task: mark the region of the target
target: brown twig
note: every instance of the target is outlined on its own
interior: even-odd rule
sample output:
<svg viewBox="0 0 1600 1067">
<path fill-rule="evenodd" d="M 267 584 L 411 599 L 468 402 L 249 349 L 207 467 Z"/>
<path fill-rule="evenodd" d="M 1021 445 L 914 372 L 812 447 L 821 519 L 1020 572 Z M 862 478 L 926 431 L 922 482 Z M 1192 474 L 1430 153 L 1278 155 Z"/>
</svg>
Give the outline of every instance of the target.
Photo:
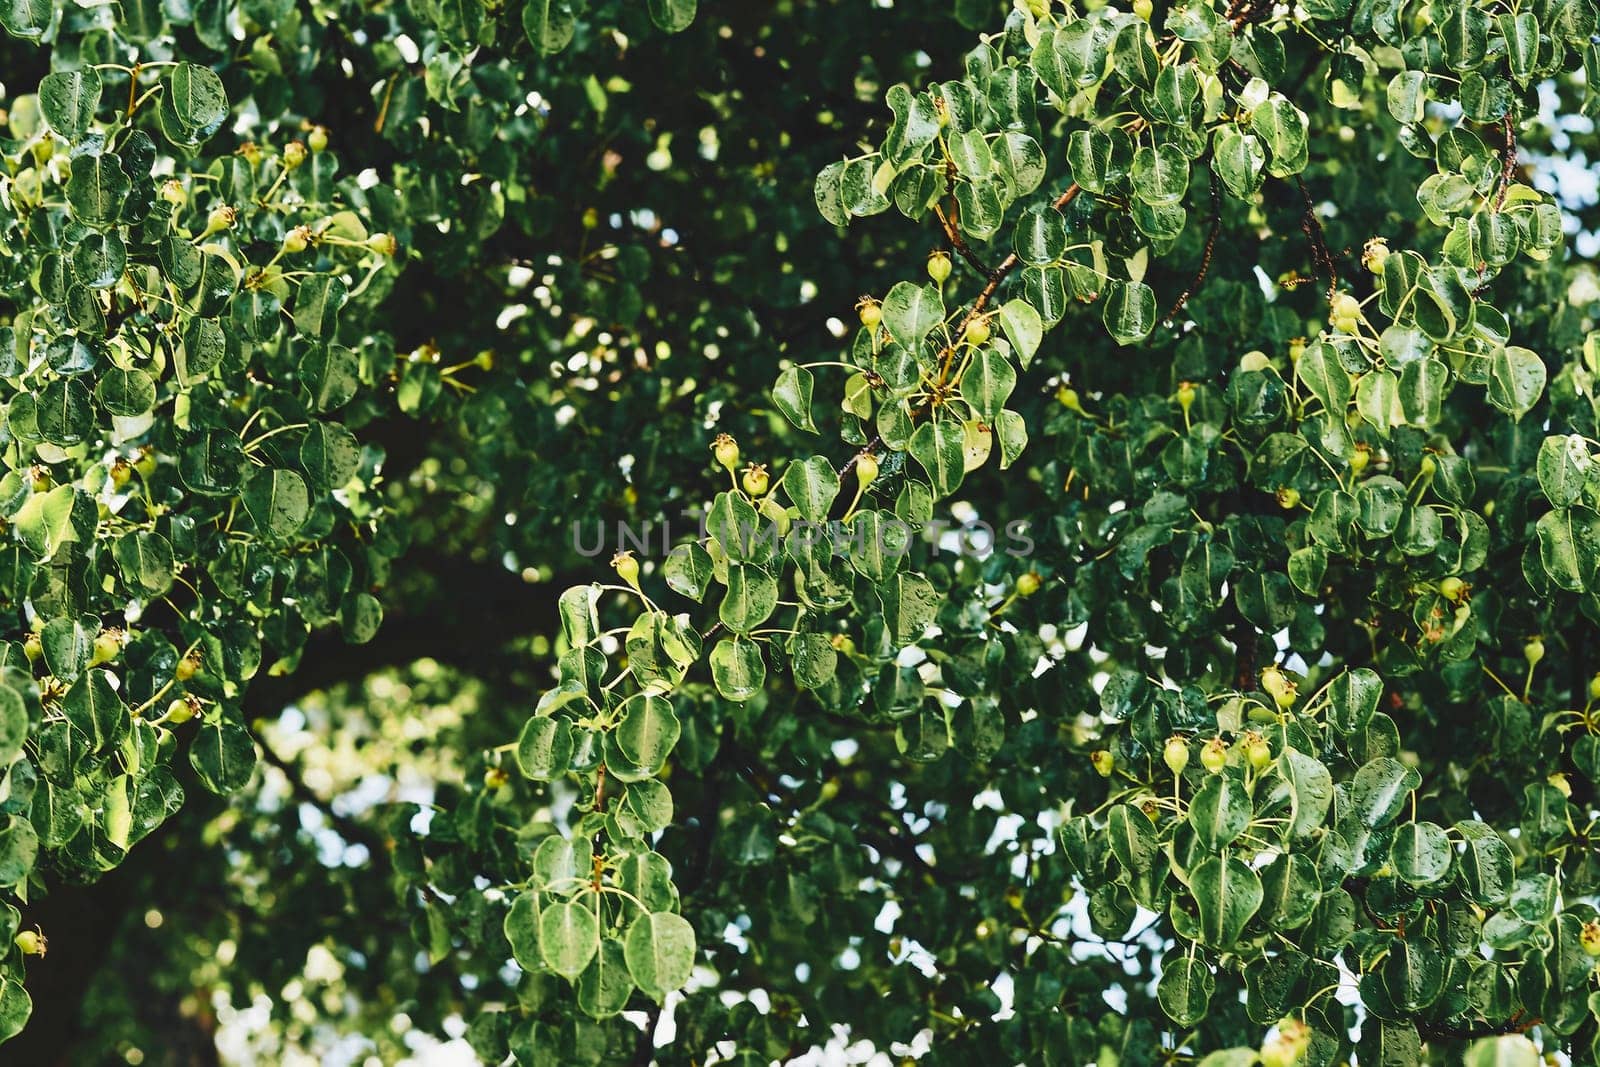
<svg viewBox="0 0 1600 1067">
<path fill-rule="evenodd" d="M 1499 212 L 1503 207 L 1514 179 L 1517 163 L 1517 144 L 1513 121 L 1509 110 L 1503 118 L 1504 144 L 1502 155 L 1502 169 L 1500 177 L 1500 185 L 1494 211 Z"/>
<path fill-rule="evenodd" d="M 1335 262 L 1326 242 L 1324 231 L 1309 191 L 1302 178 L 1297 174 L 1295 180 L 1304 203 L 1301 227 L 1311 244 L 1314 264 L 1317 271 L 1326 274 L 1328 280 L 1327 297 L 1331 304 L 1338 287 L 1338 277 Z"/>
<path fill-rule="evenodd" d="M 1206 279 L 1220 232 L 1222 222 L 1221 203 L 1216 176 L 1213 171 L 1211 178 L 1210 195 L 1212 206 L 1211 227 L 1205 244 L 1201 261 L 1196 275 L 1191 283 L 1177 299 L 1162 321 L 1168 323 L 1175 319 Z"/>
<path fill-rule="evenodd" d="M 940 205 L 935 204 L 935 212 L 951 248 L 967 262 L 973 269 L 986 276 L 992 275 L 992 271 L 983 264 L 967 244 L 960 232 L 952 214 L 947 214 Z"/>
</svg>

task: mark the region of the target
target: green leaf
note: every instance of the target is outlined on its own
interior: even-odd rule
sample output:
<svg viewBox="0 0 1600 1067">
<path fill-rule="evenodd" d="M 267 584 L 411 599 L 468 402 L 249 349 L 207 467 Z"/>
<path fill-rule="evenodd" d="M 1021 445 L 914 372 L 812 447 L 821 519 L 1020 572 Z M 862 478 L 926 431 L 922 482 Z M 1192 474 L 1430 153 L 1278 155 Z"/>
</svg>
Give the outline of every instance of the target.
<svg viewBox="0 0 1600 1067">
<path fill-rule="evenodd" d="M 1179 146 L 1171 142 L 1164 142 L 1153 147 L 1145 145 L 1135 151 L 1132 164 L 1131 175 L 1134 194 L 1140 201 L 1153 206 L 1171 205 L 1180 202 L 1188 188 L 1190 167 L 1189 162 Z"/>
<path fill-rule="evenodd" d="M 1264 180 L 1263 170 L 1266 160 L 1266 153 L 1259 138 L 1243 132 L 1236 126 L 1230 124 L 1219 127 L 1215 136 L 1212 169 L 1231 195 L 1240 200 L 1250 200 L 1260 188 Z"/>
<path fill-rule="evenodd" d="M 842 162 L 834 162 L 823 168 L 818 174 L 814 183 L 814 201 L 820 214 L 827 221 L 835 226 L 847 226 L 850 220 L 850 214 L 843 200 L 842 182 L 846 165 Z"/>
<path fill-rule="evenodd" d="M 1129 877 L 1145 874 L 1152 870 L 1160 850 L 1158 836 L 1154 825 L 1143 811 L 1131 805 L 1119 803 L 1107 813 L 1107 833 L 1112 852 Z"/>
<path fill-rule="evenodd" d="M 772 392 L 774 403 L 789 421 L 798 428 L 814 433 L 818 432 L 812 413 L 812 400 L 814 389 L 814 377 L 810 371 L 801 366 L 791 366 L 780 373 Z"/>
<path fill-rule="evenodd" d="M 1289 746 L 1284 751 L 1277 768 L 1288 785 L 1291 796 L 1291 816 L 1289 834 L 1293 840 L 1306 837 L 1323 826 L 1333 801 L 1335 793 L 1331 772 L 1320 761 Z"/>
<path fill-rule="evenodd" d="M 625 955 L 628 968 L 639 989 L 658 1002 L 687 983 L 694 966 L 697 950 L 693 927 L 682 917 L 669 912 L 641 913 L 628 928 L 624 942 Z"/>
<path fill-rule="evenodd" d="M 795 683 L 800 689 L 816 689 L 828 683 L 835 676 L 839 656 L 831 641 L 824 633 L 797 633 L 791 640 L 789 646 Z"/>
<path fill-rule="evenodd" d="M 36 829 L 26 816 L 13 814 L 5 817 L 4 823 L 0 827 L 0 886 L 14 886 L 24 881 L 34 868 L 39 850 L 39 839 Z M 0 1001 L 0 1012 L 8 1006 Z"/>
<path fill-rule="evenodd" d="M 1450 871 L 1453 849 L 1443 828 L 1431 822 L 1404 823 L 1397 828 L 1390 850 L 1390 860 L 1398 876 L 1408 884 L 1420 887 L 1438 882 Z"/>
<path fill-rule="evenodd" d="M 731 563 L 728 568 L 727 591 L 719 608 L 719 619 L 735 634 L 748 634 L 768 619 L 776 608 L 778 600 L 778 587 L 776 581 L 762 568 L 752 563 Z"/>
<path fill-rule="evenodd" d="M 696 542 L 676 545 L 668 555 L 663 565 L 663 579 L 672 590 L 697 602 L 701 601 L 712 580 L 714 571 L 713 562 L 708 552 Z"/>
<path fill-rule="evenodd" d="M 1275 177 L 1289 177 L 1305 169 L 1308 158 L 1307 130 L 1308 126 L 1306 116 L 1287 98 L 1275 92 L 1264 103 L 1253 111 L 1251 117 L 1252 132 L 1259 137 L 1271 156 L 1267 166 L 1268 173 Z"/>
<path fill-rule="evenodd" d="M 348 289 L 341 279 L 331 274 L 314 274 L 302 281 L 296 296 L 293 319 L 296 327 L 303 336 L 320 340 L 331 340 L 336 332 L 338 314 L 347 297 Z"/>
<path fill-rule="evenodd" d="M 1262 885 L 1256 873 L 1237 858 L 1212 856 L 1202 861 L 1190 873 L 1190 891 L 1193 896 L 1199 916 L 1199 931 L 1207 946 L 1218 949 L 1227 949 L 1237 941 L 1244 928 L 1260 907 L 1263 897 Z"/>
<path fill-rule="evenodd" d="M 1329 685 L 1328 694 L 1329 705 L 1328 722 L 1339 733 L 1349 735 L 1364 728 L 1376 712 L 1383 690 L 1382 680 L 1375 672 L 1367 668 L 1342 671 Z"/>
<path fill-rule="evenodd" d="M 291 537 L 303 526 L 310 514 L 310 496 L 304 479 L 293 471 L 271 468 L 258 468 L 245 483 L 243 494 L 244 509 L 264 538 L 274 541 L 284 541 Z"/>
<path fill-rule="evenodd" d="M 1494 406 L 1518 419 L 1532 408 L 1544 391 L 1546 380 L 1546 370 L 1543 360 L 1532 350 L 1515 346 L 1506 346 L 1491 356 L 1489 367 L 1488 398 Z"/>
<path fill-rule="evenodd" d="M 1241 784 L 1224 775 L 1216 775 L 1208 778 L 1196 792 L 1190 806 L 1187 819 L 1202 847 L 1212 852 L 1218 852 L 1238 838 L 1249 824 L 1252 813 L 1250 801 Z"/>
<path fill-rule="evenodd" d="M 973 356 L 960 380 L 961 395 L 970 402 L 978 415 L 987 423 L 994 423 L 1015 388 L 1017 377 L 1008 360 L 991 347 L 982 349 Z"/>
<path fill-rule="evenodd" d="M 878 590 L 884 618 L 893 642 L 900 646 L 910 645 L 921 639 L 928 628 L 933 624 L 940 599 L 930 581 L 919 574 L 898 573 L 891 576 Z"/>
<path fill-rule="evenodd" d="M 1144 339 L 1155 326 L 1157 313 L 1155 293 L 1142 282 L 1130 281 L 1109 283 L 1103 314 L 1103 321 L 1108 331 L 1119 345 L 1128 345 Z"/>
<path fill-rule="evenodd" d="M 1352 811 L 1365 824 L 1372 827 L 1380 827 L 1392 820 L 1399 814 L 1411 792 L 1421 785 L 1421 777 L 1416 770 L 1386 755 L 1370 761 L 1357 770 L 1350 784 L 1350 802 Z"/>
<path fill-rule="evenodd" d="M 928 474 L 928 480 L 937 498 L 951 495 L 961 483 L 965 472 L 964 453 L 964 434 L 961 426 L 952 420 L 930 421 L 922 423 L 913 434 L 909 446 L 910 453 Z"/>
<path fill-rule="evenodd" d="M 30 40 L 40 38 L 49 26 L 57 7 L 51 0 L 0 0 L 0 24 L 13 36 Z M 14 983 L 7 980 L 0 988 L 0 992 L 8 996 L 12 993 L 12 985 L 20 992 L 20 982 Z M 0 1011 L 9 1006 L 6 1002 L 0 1001 Z M 21 993 L 22 1000 L 28 999 L 26 993 Z M 17 1030 L 21 1029 L 21 1020 L 17 1021 Z M 28 1013 L 24 1011 L 21 1018 L 25 1019 Z M 0 1023 L 0 1032 L 5 1029 Z M 31 1001 L 27 1007 L 31 1012 Z"/>
<path fill-rule="evenodd" d="M 791 462 L 785 470 L 782 482 L 785 492 L 807 522 L 819 524 L 825 522 L 840 488 L 840 481 L 831 464 L 825 457 L 815 456 L 808 459 Z"/>
<path fill-rule="evenodd" d="M 341 424 L 330 422 L 314 422 L 307 430 L 299 450 L 300 462 L 312 484 L 322 491 L 331 491 L 343 488 L 355 475 L 359 467 L 361 456 L 360 447 L 354 435 Z"/>
<path fill-rule="evenodd" d="M 104 152 L 99 154 L 82 157 L 75 161 L 66 188 L 66 196 L 75 216 L 86 225 L 98 229 L 105 229 L 117 222 L 133 183 L 115 153 Z"/>
<path fill-rule="evenodd" d="M 534 716 L 527 721 L 518 739 L 516 754 L 518 765 L 524 776 L 537 781 L 551 781 L 565 774 L 569 768 L 573 747 L 573 738 L 570 724 L 564 719 Z"/>
<path fill-rule="evenodd" d="M 998 319 L 1024 370 L 1028 367 L 1042 342 L 1044 327 L 1040 314 L 1032 305 L 1018 297 L 1009 301 L 999 309 Z"/>
<path fill-rule="evenodd" d="M 176 145 L 186 148 L 196 148 L 218 131 L 229 116 L 229 106 L 226 92 L 219 77 L 209 68 L 186 62 L 178 62 L 167 79 L 161 96 L 160 119 L 163 133 Z"/>
<path fill-rule="evenodd" d="M 1168 960 L 1163 969 L 1157 989 L 1158 1000 L 1164 1012 L 1180 1027 L 1189 1028 L 1202 1020 L 1206 1015 L 1215 986 L 1215 980 L 1208 966 L 1201 960 L 1186 956 Z"/>
<path fill-rule="evenodd" d="M 1574 592 L 1582 592 L 1588 589 L 1595 576 L 1596 565 L 1600 558 L 1600 516 L 1586 508 L 1574 507 L 1550 511 L 1540 517 L 1535 526 L 1540 562 L 1545 573 L 1558 587 Z"/>
<path fill-rule="evenodd" d="M 92 67 L 77 71 L 60 71 L 46 75 L 38 89 L 40 110 L 54 132 L 68 140 L 75 140 L 88 130 L 94 120 L 102 92 L 102 83 L 99 75 Z"/>
<path fill-rule="evenodd" d="M 28 498 L 13 520 L 17 535 L 26 549 L 41 562 L 48 562 L 63 544 L 78 540 L 72 524 L 72 513 L 75 496 L 72 485 L 60 485 L 44 493 L 36 493 Z"/>
<path fill-rule="evenodd" d="M 1463 1057 L 1463 1067 L 1541 1067 L 1543 1060 L 1536 1045 L 1523 1034 L 1509 1034 L 1477 1039 L 1470 1044 Z"/>
<path fill-rule="evenodd" d="M 537 940 L 539 956 L 552 971 L 570 980 L 577 979 L 597 951 L 600 938 L 599 923 L 588 902 L 580 898 L 550 903 L 539 913 Z"/>
<path fill-rule="evenodd" d="M 560 52 L 570 43 L 576 29 L 578 12 L 582 5 L 582 0 L 528 0 L 523 13 L 523 26 L 528 39 L 539 52 L 546 54 Z"/>
<path fill-rule="evenodd" d="M 729 637 L 723 639 L 713 648 L 709 661 L 713 681 L 719 693 L 726 699 L 737 702 L 746 701 L 760 691 L 765 679 L 765 665 L 758 646 L 754 641 Z"/>
<path fill-rule="evenodd" d="M 1331 346 L 1319 342 L 1306 347 L 1295 367 L 1295 374 L 1330 413 L 1342 415 L 1348 406 L 1352 395 L 1350 377 Z"/>
<path fill-rule="evenodd" d="M 12 686 L 0 684 L 0 767 L 9 767 L 22 752 L 29 730 L 29 722 L 26 707 L 21 695 Z"/>
<path fill-rule="evenodd" d="M 1068 239 L 1065 219 L 1059 211 L 1047 205 L 1035 205 L 1024 212 L 1017 223 L 1014 240 L 1016 254 L 1022 263 L 1037 266 L 1049 265 L 1060 259 L 1066 250 Z"/>
<path fill-rule="evenodd" d="M 930 284 L 922 286 L 903 281 L 891 288 L 881 306 L 883 325 L 896 342 L 914 350 L 930 332 L 944 320 L 945 310 L 938 288 Z"/>
<path fill-rule="evenodd" d="M 670 701 L 660 696 L 641 694 L 630 698 L 623 705 L 622 717 L 616 728 L 616 740 L 623 753 L 639 767 L 654 773 L 662 767 L 679 739 L 681 727 Z"/>
<path fill-rule="evenodd" d="M 579 1007 L 592 1018 L 603 1019 L 617 1014 L 624 1009 L 635 987 L 626 963 L 623 945 L 614 939 L 603 940 L 594 958 L 577 979 L 577 996 Z"/>
<path fill-rule="evenodd" d="M 189 757 L 191 766 L 204 787 L 214 793 L 224 795 L 237 791 L 247 785 L 253 773 L 257 757 L 253 742 L 243 726 L 225 720 L 203 724 L 191 743 Z"/>
<path fill-rule="evenodd" d="M 651 19 L 659 28 L 668 33 L 677 33 L 687 28 L 693 21 L 696 15 L 697 0 L 648 0 L 648 7 Z"/>
</svg>

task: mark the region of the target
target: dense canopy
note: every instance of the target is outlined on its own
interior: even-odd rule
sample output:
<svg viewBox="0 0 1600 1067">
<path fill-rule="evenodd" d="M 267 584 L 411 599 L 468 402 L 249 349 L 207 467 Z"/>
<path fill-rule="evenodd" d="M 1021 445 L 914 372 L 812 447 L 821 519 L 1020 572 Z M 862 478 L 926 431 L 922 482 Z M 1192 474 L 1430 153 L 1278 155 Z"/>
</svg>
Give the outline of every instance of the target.
<svg viewBox="0 0 1600 1067">
<path fill-rule="evenodd" d="M 1600 285 L 1594 176 L 1600 20 L 1592 0 L 1074 0 L 384 0 L 0 0 L 0 946 L 0 1060 L 22 1063 L 851 1063 L 1509 1065 L 1600 1061 L 1600 797 Z"/>
</svg>

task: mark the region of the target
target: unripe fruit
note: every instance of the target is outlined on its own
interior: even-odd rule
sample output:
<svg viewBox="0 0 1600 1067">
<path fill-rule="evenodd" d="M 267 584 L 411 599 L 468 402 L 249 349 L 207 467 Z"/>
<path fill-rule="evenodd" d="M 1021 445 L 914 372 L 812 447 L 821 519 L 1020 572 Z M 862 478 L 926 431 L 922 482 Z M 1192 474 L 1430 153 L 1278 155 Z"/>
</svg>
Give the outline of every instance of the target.
<svg viewBox="0 0 1600 1067">
<path fill-rule="evenodd" d="M 1242 742 L 1243 751 L 1252 768 L 1258 772 L 1263 771 L 1273 760 L 1270 746 L 1262 736 L 1252 731 L 1246 734 Z"/>
<path fill-rule="evenodd" d="M 855 471 L 859 484 L 866 486 L 875 480 L 879 472 L 879 462 L 871 452 L 862 452 L 856 459 Z"/>
<path fill-rule="evenodd" d="M 1440 594 L 1449 600 L 1460 602 L 1467 590 L 1467 585 L 1460 577 L 1451 576 L 1440 580 L 1437 587 Z"/>
<path fill-rule="evenodd" d="M 483 780 L 486 788 L 491 791 L 498 791 L 509 785 L 510 777 L 504 769 L 497 767 L 492 767 L 485 771 Z"/>
<path fill-rule="evenodd" d="M 188 195 L 182 183 L 174 179 L 170 179 L 162 183 L 160 191 L 161 198 L 170 204 L 180 207 L 187 203 Z"/>
<path fill-rule="evenodd" d="M 22 930 L 15 936 L 14 943 L 24 956 L 35 956 L 43 958 L 47 951 L 47 940 L 38 930 Z"/>
<path fill-rule="evenodd" d="M 1173 735 L 1166 740 L 1163 750 L 1163 761 L 1174 776 L 1181 775 L 1188 764 L 1190 757 L 1188 744 L 1183 738 L 1177 735 Z"/>
<path fill-rule="evenodd" d="M 397 251 L 397 243 L 395 237 L 389 233 L 378 233 L 370 236 L 365 243 L 365 247 L 370 251 L 378 255 L 386 257 L 393 257 Z"/>
<path fill-rule="evenodd" d="M 1141 20 L 1147 22 L 1151 20 L 1153 13 L 1153 4 L 1152 0 L 1133 0 L 1132 9 L 1135 16 Z"/>
<path fill-rule="evenodd" d="M 1592 920 L 1583 925 L 1580 934 L 1580 942 L 1585 952 L 1592 957 L 1600 957 L 1600 921 Z"/>
<path fill-rule="evenodd" d="M 299 141 L 292 141 L 284 148 L 282 157 L 285 167 L 291 170 L 296 169 L 304 163 L 307 155 L 307 150 L 305 144 Z"/>
<path fill-rule="evenodd" d="M 1590 679 L 1588 686 L 1589 697 L 1593 700 L 1600 700 L 1600 674 L 1597 674 Z"/>
<path fill-rule="evenodd" d="M 1075 390 L 1068 386 L 1063 385 L 1058 388 L 1056 395 L 1059 404 L 1066 409 L 1082 414 L 1083 410 L 1078 395 Z"/>
<path fill-rule="evenodd" d="M 927 263 L 927 272 L 935 284 L 942 286 L 952 273 L 953 265 L 950 256 L 942 250 L 938 250 L 930 254 Z"/>
<path fill-rule="evenodd" d="M 1367 241 L 1363 249 L 1362 262 L 1366 269 L 1374 275 L 1381 276 L 1390 252 L 1385 239 L 1380 237 L 1373 237 Z"/>
<path fill-rule="evenodd" d="M 170 702 L 165 713 L 165 720 L 172 725 L 180 725 L 190 720 L 195 716 L 196 710 L 195 703 L 189 698 L 177 698 Z"/>
<path fill-rule="evenodd" d="M 721 433 L 713 441 L 712 448 L 716 462 L 731 474 L 735 471 L 739 463 L 740 455 L 739 448 L 734 438 L 725 433 Z"/>
<path fill-rule="evenodd" d="M 1030 597 L 1036 594 L 1041 587 L 1042 581 L 1039 575 L 1030 571 L 1018 576 L 1015 583 L 1016 593 L 1022 597 Z"/>
<path fill-rule="evenodd" d="M 108 476 L 114 488 L 121 489 L 132 479 L 133 468 L 125 459 L 118 457 L 109 468 Z"/>
<path fill-rule="evenodd" d="M 1299 506 L 1301 498 L 1300 493 L 1293 487 L 1281 487 L 1275 492 L 1276 500 L 1281 509 L 1291 510 Z"/>
<path fill-rule="evenodd" d="M 1370 449 L 1363 445 L 1359 445 L 1353 450 L 1350 460 L 1350 467 L 1354 476 L 1359 477 L 1369 464 L 1371 457 Z"/>
<path fill-rule="evenodd" d="M 1196 388 L 1192 382 L 1184 381 L 1179 384 L 1176 394 L 1176 398 L 1183 413 L 1187 416 L 1193 404 L 1196 394 Z"/>
<path fill-rule="evenodd" d="M 1430 478 L 1437 472 L 1437 462 L 1432 455 L 1424 454 L 1419 462 L 1419 472 L 1422 477 L 1426 478 Z"/>
<path fill-rule="evenodd" d="M 301 225 L 292 229 L 285 235 L 282 245 L 283 252 L 287 254 L 296 254 L 305 250 L 309 245 L 311 234 L 309 227 Z"/>
<path fill-rule="evenodd" d="M 202 662 L 197 651 L 193 651 L 181 658 L 178 662 L 175 669 L 175 676 L 178 681 L 185 682 L 192 678 L 200 669 Z"/>
<path fill-rule="evenodd" d="M 1114 756 L 1107 750 L 1102 749 L 1091 752 L 1090 759 L 1095 770 L 1100 776 L 1109 778 L 1113 772 L 1115 765 Z"/>
<path fill-rule="evenodd" d="M 1288 353 L 1291 363 L 1298 363 L 1304 353 L 1306 345 L 1306 341 L 1304 337 L 1295 337 L 1290 340 L 1289 345 Z"/>
<path fill-rule="evenodd" d="M 1240 370 L 1246 372 L 1264 372 L 1272 366 L 1267 356 L 1258 350 L 1254 350 L 1242 356 L 1239 365 Z"/>
<path fill-rule="evenodd" d="M 1050 9 L 1049 4 L 1049 0 L 1027 0 L 1026 5 L 1030 13 L 1037 19 L 1041 19 L 1047 17 Z"/>
<path fill-rule="evenodd" d="M 329 139 L 327 127 L 319 125 L 313 127 L 307 136 L 307 145 L 313 153 L 320 153 L 328 147 Z"/>
<path fill-rule="evenodd" d="M 882 320 L 881 304 L 874 298 L 864 295 L 858 302 L 857 307 L 859 317 L 863 326 L 870 330 L 876 330 Z"/>
<path fill-rule="evenodd" d="M 40 493 L 49 491 L 55 485 L 48 468 L 42 465 L 35 465 L 31 470 L 31 482 L 33 490 Z"/>
<path fill-rule="evenodd" d="M 850 636 L 846 634 L 835 634 L 830 639 L 830 643 L 835 650 L 846 655 L 852 655 L 856 650 L 855 644 Z"/>
<path fill-rule="evenodd" d="M 35 632 L 30 632 L 26 637 L 23 644 L 25 654 L 30 662 L 36 661 L 42 654 L 42 641 L 40 635 Z"/>
<path fill-rule="evenodd" d="M 1262 670 L 1260 678 L 1262 688 L 1273 697 L 1279 708 L 1286 710 L 1294 704 L 1298 687 L 1278 667 L 1272 666 Z"/>
<path fill-rule="evenodd" d="M 1541 637 L 1536 636 L 1529 639 L 1524 646 L 1523 653 L 1530 669 L 1534 667 L 1543 659 L 1545 652 L 1544 644 Z"/>
<path fill-rule="evenodd" d="M 946 101 L 943 96 L 935 96 L 933 100 L 935 108 L 938 124 L 941 129 L 946 127 L 950 124 L 951 118 Z"/>
<path fill-rule="evenodd" d="M 201 237 L 207 237 L 231 228 L 237 220 L 237 212 L 229 205 L 219 205 L 211 210 L 208 215 L 206 227 L 202 233 Z"/>
<path fill-rule="evenodd" d="M 1213 737 L 1202 746 L 1201 753 L 1201 763 L 1207 771 L 1214 774 L 1222 771 L 1226 764 L 1227 754 L 1227 746 L 1221 737 Z"/>
<path fill-rule="evenodd" d="M 979 347 L 988 342 L 992 334 L 986 318 L 974 318 L 965 328 L 964 335 L 966 342 L 974 347 Z"/>
<path fill-rule="evenodd" d="M 611 565 L 619 577 L 629 586 L 637 590 L 639 589 L 639 565 L 632 552 L 626 549 L 615 554 L 611 561 Z"/>
<path fill-rule="evenodd" d="M 1568 777 L 1565 773 L 1557 772 L 1547 776 L 1547 783 L 1561 793 L 1565 798 L 1570 799 L 1572 794 L 1572 788 Z"/>
<path fill-rule="evenodd" d="M 91 668 L 115 660 L 122 650 L 122 631 L 114 628 L 109 628 L 101 631 L 94 640 L 90 664 Z"/>
<path fill-rule="evenodd" d="M 1353 296 L 1347 293 L 1340 293 L 1332 300 L 1332 314 L 1337 318 L 1356 317 L 1360 316 L 1360 302 Z"/>
<path fill-rule="evenodd" d="M 238 152 L 252 167 L 260 165 L 262 155 L 260 147 L 253 142 L 246 142 L 239 147 Z"/>
<path fill-rule="evenodd" d="M 741 483 L 744 490 L 750 497 L 760 497 L 766 494 L 770 486 L 770 478 L 765 464 L 752 464 L 744 469 L 741 478 Z"/>
<path fill-rule="evenodd" d="M 480 369 L 486 371 L 492 370 L 495 364 L 495 355 L 493 351 L 489 350 L 485 350 L 480 352 L 475 356 L 473 361 L 475 366 Z"/>
</svg>

